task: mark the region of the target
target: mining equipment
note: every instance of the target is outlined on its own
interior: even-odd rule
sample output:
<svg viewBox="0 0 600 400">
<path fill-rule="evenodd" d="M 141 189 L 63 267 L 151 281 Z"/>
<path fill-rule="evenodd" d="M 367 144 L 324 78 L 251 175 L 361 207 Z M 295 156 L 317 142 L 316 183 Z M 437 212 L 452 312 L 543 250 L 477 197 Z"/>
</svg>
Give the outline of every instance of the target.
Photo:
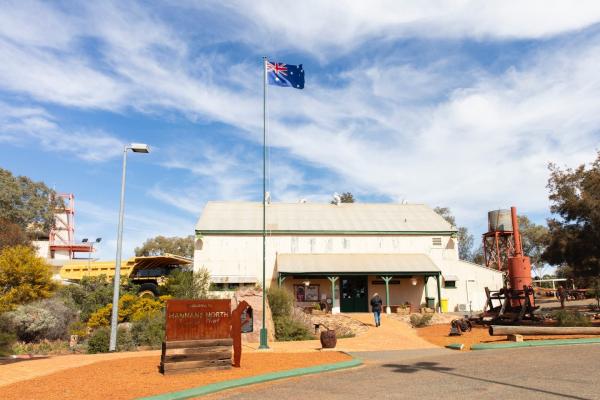
<svg viewBox="0 0 600 400">
<path fill-rule="evenodd" d="M 511 207 L 511 210 L 496 210 L 488 213 L 488 232 L 483 235 L 483 243 L 486 266 L 499 269 L 505 273 L 504 287 L 496 291 L 485 288 L 487 299 L 483 312 L 479 317 L 479 321 L 485 323 L 504 324 L 514 324 L 526 320 L 534 320 L 536 307 L 532 283 L 530 259 L 523 252 L 517 217 L 516 207 Z"/>
<path fill-rule="evenodd" d="M 184 270 L 189 268 L 194 261 L 189 258 L 166 253 L 166 254 L 158 256 L 149 256 L 133 257 L 121 263 L 121 276 L 128 276 L 131 282 L 139 286 L 139 296 L 155 297 L 159 295 L 159 287 L 165 283 L 169 275 L 175 270 Z M 77 283 L 86 276 L 95 277 L 104 275 L 107 279 L 112 279 L 115 273 L 115 261 L 95 261 L 90 263 L 88 260 L 78 260 L 69 262 L 63 265 L 60 270 L 60 275 L 61 279 L 68 282 Z"/>
</svg>

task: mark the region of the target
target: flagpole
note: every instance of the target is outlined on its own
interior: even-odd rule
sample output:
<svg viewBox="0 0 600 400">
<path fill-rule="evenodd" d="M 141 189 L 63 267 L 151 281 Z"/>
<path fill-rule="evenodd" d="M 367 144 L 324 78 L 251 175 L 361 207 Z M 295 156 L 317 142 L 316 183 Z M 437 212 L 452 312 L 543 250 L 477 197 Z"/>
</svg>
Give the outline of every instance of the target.
<svg viewBox="0 0 600 400">
<path fill-rule="evenodd" d="M 262 317 L 262 327 L 260 331 L 260 342 L 259 349 L 268 349 L 267 339 L 266 316 L 266 252 L 266 151 L 266 128 L 267 118 L 266 113 L 267 91 L 267 58 L 265 55 L 263 58 L 263 188 L 262 192 L 263 196 L 263 202 L 262 206 L 263 210 L 263 221 L 262 234 L 263 238 L 262 265 L 262 304 L 263 308 Z"/>
</svg>

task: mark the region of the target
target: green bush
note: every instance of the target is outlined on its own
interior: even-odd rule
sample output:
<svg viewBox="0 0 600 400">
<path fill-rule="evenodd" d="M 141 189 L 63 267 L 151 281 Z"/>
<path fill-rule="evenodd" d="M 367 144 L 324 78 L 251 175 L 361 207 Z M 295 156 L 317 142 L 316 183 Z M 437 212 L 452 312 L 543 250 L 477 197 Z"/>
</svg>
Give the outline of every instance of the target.
<svg viewBox="0 0 600 400">
<path fill-rule="evenodd" d="M 431 321 L 433 314 L 425 313 L 427 314 L 414 314 L 410 316 L 410 322 L 412 326 L 417 328 L 420 327 L 424 327 L 429 325 Z"/>
<path fill-rule="evenodd" d="M 557 326 L 567 327 L 582 326 L 590 326 L 591 322 L 589 318 L 583 314 L 576 312 L 564 310 L 559 310 L 554 313 L 553 316 L 557 323 Z"/>
<path fill-rule="evenodd" d="M 164 339 L 165 325 L 164 317 L 162 313 L 156 313 L 152 315 L 148 315 L 143 318 L 136 321 L 132 324 L 131 333 L 134 342 L 139 346 L 150 346 L 154 348 L 160 348 L 161 345 Z"/>
<path fill-rule="evenodd" d="M 292 312 L 294 299 L 290 292 L 283 288 L 272 286 L 268 291 L 267 296 L 272 314 L 273 320 L 275 327 L 275 336 L 277 340 L 282 341 L 308 340 L 314 338 L 310 333 L 308 327 L 301 322 L 292 317 Z"/>
<path fill-rule="evenodd" d="M 0 356 L 6 356 L 12 354 L 12 350 L 11 350 L 13 345 L 16 341 L 16 337 L 17 336 L 12 333 L 1 331 L 0 332 Z"/>
<path fill-rule="evenodd" d="M 291 316 L 292 310 L 294 299 L 290 292 L 283 288 L 273 286 L 268 289 L 267 296 L 273 318 Z"/>
<path fill-rule="evenodd" d="M 103 327 L 95 330 L 89 337 L 87 345 L 87 352 L 90 354 L 101 353 L 105 353 L 109 352 L 110 334 L 110 327 Z M 135 349 L 135 344 L 130 331 L 123 327 L 119 327 L 117 337 L 117 351 L 129 351 Z"/>
<path fill-rule="evenodd" d="M 100 353 L 105 353 L 109 352 L 110 334 L 110 328 L 106 327 L 102 327 L 93 331 L 88 340 L 87 345 L 87 352 L 91 354 Z"/>
<path fill-rule="evenodd" d="M 68 304 L 73 304 L 80 313 L 80 319 L 86 323 L 92 314 L 108 304 L 112 303 L 113 289 L 113 283 L 104 274 L 96 277 L 85 277 L 77 284 L 64 285 L 60 288 L 58 293 L 64 300 Z M 138 286 L 131 283 L 128 279 L 124 278 L 121 282 L 120 295 L 132 294 L 137 295 Z"/>
<path fill-rule="evenodd" d="M 162 294 L 170 295 L 174 298 L 185 299 L 205 299 L 209 297 L 210 283 L 210 274 L 207 268 L 201 268 L 199 271 L 195 272 L 187 270 L 174 270 L 168 277 L 162 289 Z"/>
<path fill-rule="evenodd" d="M 18 306 L 14 311 L 7 313 L 7 317 L 11 330 L 16 333 L 18 339 L 25 342 L 37 342 L 43 340 L 51 340 L 66 339 L 68 335 L 68 327 L 76 318 L 76 312 L 72 309 L 68 307 L 59 299 L 54 298 L 35 302 L 30 304 Z"/>
<path fill-rule="evenodd" d="M 275 333 L 277 340 L 282 341 L 292 341 L 307 340 L 314 339 L 314 336 L 311 335 L 307 327 L 299 321 L 293 319 L 289 316 L 277 316 L 279 317 L 274 317 Z"/>
<path fill-rule="evenodd" d="M 6 313 L 0 313 L 0 356 L 5 356 L 11 354 L 11 348 L 13 344 L 17 341 L 16 335 L 12 331 L 10 327 L 9 319 Z"/>
</svg>

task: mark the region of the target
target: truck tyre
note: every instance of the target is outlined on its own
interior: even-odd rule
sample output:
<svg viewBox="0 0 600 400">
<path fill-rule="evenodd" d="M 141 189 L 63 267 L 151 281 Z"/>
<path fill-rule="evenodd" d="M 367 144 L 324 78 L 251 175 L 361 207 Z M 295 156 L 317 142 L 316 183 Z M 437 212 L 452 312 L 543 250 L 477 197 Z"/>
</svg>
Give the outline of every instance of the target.
<svg viewBox="0 0 600 400">
<path fill-rule="evenodd" d="M 138 293 L 139 297 L 145 297 L 154 298 L 158 296 L 159 294 L 158 286 L 154 283 L 143 283 L 140 287 L 139 291 Z"/>
</svg>

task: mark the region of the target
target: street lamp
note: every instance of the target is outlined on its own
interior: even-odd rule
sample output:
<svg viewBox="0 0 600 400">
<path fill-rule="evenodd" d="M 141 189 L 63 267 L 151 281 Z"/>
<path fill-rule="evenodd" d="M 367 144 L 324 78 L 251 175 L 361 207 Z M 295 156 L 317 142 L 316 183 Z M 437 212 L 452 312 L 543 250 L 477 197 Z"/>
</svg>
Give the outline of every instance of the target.
<svg viewBox="0 0 600 400">
<path fill-rule="evenodd" d="M 92 242 L 87 239 L 89 238 L 84 238 L 83 240 L 82 238 L 82 243 L 86 243 L 86 245 L 89 241 L 88 250 L 88 263 L 87 272 L 89 277 L 90 275 L 90 270 L 91 252 L 95 251 L 94 250 L 94 243 L 100 243 L 102 239 L 103 238 L 96 238 L 95 242 Z"/>
<path fill-rule="evenodd" d="M 118 316 L 118 307 L 120 284 L 120 271 L 121 265 L 122 243 L 123 222 L 124 214 L 125 185 L 126 179 L 126 171 L 127 153 L 129 149 L 136 153 L 149 153 L 150 149 L 147 144 L 137 143 L 132 143 L 124 147 L 123 154 L 122 179 L 121 186 L 120 205 L 118 229 L 116 259 L 115 264 L 114 285 L 111 324 L 111 330 L 109 347 L 109 351 L 116 351 Z"/>
</svg>

